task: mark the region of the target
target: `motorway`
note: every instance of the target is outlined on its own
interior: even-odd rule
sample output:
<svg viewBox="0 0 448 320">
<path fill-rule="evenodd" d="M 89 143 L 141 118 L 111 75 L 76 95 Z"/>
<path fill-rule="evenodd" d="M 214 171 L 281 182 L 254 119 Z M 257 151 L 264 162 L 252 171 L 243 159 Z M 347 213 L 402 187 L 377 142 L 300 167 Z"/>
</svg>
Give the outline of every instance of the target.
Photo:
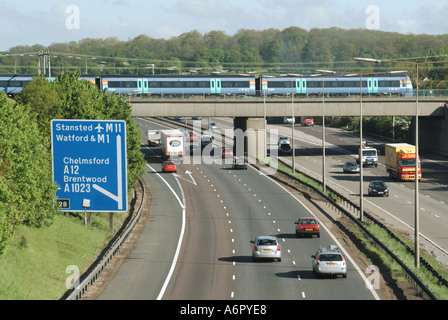
<svg viewBox="0 0 448 320">
<path fill-rule="evenodd" d="M 294 223 L 300 216 L 314 215 L 295 196 L 269 178 L 251 167 L 247 170 L 233 171 L 229 163 L 206 164 L 202 162 L 195 164 L 180 164 L 178 170 L 178 175 L 161 173 L 161 161 L 157 148 L 144 147 L 148 162 L 144 178 L 150 190 L 152 199 L 149 219 L 139 240 L 99 299 L 196 300 L 280 300 L 339 299 L 356 300 L 378 299 L 377 294 L 366 287 L 364 274 L 354 263 L 348 253 L 344 251 L 348 267 L 348 278 L 315 279 L 311 266 L 311 257 L 320 246 L 338 243 L 323 224 L 320 238 L 295 238 Z M 250 241 L 258 235 L 276 235 L 282 242 L 282 261 L 252 262 Z M 143 133 L 148 127 L 157 128 L 156 124 L 137 119 Z"/>
</svg>

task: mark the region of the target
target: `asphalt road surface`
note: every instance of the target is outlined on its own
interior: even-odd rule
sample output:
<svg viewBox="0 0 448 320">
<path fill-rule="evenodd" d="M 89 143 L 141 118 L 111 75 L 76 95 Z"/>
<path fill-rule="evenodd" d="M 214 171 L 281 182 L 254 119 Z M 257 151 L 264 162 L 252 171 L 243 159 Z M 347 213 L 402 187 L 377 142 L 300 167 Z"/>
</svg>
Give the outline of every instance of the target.
<svg viewBox="0 0 448 320">
<path fill-rule="evenodd" d="M 312 273 L 311 257 L 319 247 L 337 243 L 323 225 L 320 238 L 295 238 L 294 223 L 299 217 L 313 215 L 293 195 L 267 177 L 251 167 L 246 170 L 233 170 L 230 163 L 206 164 L 200 161 L 196 164 L 180 164 L 178 170 L 178 175 L 161 173 L 161 163 L 157 148 L 148 148 L 144 151 L 148 156 L 147 172 L 144 177 L 152 195 L 151 214 L 143 234 L 99 299 L 195 300 L 223 299 L 266 300 L 340 299 L 376 299 L 376 295 L 366 287 L 363 272 L 354 265 L 348 253 L 344 252 L 348 266 L 348 277 L 316 279 Z M 276 235 L 282 242 L 282 260 L 255 262 L 251 259 L 251 242 L 258 235 Z M 146 131 L 147 123 L 142 125 L 142 131 Z"/>
</svg>

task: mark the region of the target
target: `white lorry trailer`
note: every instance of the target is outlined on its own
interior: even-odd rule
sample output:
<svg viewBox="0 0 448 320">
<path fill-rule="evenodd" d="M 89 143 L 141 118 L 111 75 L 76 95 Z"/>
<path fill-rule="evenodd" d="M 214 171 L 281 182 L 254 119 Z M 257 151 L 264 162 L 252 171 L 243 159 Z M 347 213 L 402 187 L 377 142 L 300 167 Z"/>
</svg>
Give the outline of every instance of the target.
<svg viewBox="0 0 448 320">
<path fill-rule="evenodd" d="M 184 139 L 184 134 L 179 130 L 161 130 L 160 133 L 161 135 L 160 142 L 162 157 L 165 160 L 171 160 L 177 163 L 182 162 L 185 150 Z"/>
</svg>

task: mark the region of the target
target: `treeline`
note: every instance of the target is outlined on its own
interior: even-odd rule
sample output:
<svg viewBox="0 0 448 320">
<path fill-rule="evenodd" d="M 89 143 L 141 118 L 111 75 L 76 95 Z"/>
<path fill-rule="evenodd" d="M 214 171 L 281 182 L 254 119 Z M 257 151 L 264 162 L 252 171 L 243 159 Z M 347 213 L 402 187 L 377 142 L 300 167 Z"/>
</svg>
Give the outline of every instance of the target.
<svg viewBox="0 0 448 320">
<path fill-rule="evenodd" d="M 155 39 L 142 34 L 128 41 L 121 41 L 115 38 L 99 39 L 84 39 L 78 42 L 56 43 L 49 46 L 53 73 L 59 73 L 73 68 L 81 69 L 83 73 L 96 74 L 153 74 L 188 73 L 208 73 L 212 72 L 235 73 L 315 73 L 317 69 L 324 68 L 350 72 L 362 70 L 387 71 L 410 66 L 402 65 L 370 65 L 353 62 L 353 57 L 365 57 L 383 59 L 402 59 L 417 58 L 417 61 L 448 60 L 448 35 L 418 35 L 366 30 L 346 30 L 337 28 L 304 30 L 298 27 L 290 27 L 283 30 L 269 29 L 260 31 L 243 29 L 232 35 L 228 35 L 221 31 L 212 31 L 202 34 L 194 30 L 169 39 Z M 37 70 L 37 57 L 21 56 L 21 53 L 37 52 L 46 48 L 40 45 L 14 47 L 9 50 L 9 55 L 0 57 L 1 73 L 21 70 L 18 72 Z M 430 66 L 422 69 L 422 76 L 438 81 L 447 79 L 447 65 Z M 411 75 L 416 71 L 410 70 Z"/>
<path fill-rule="evenodd" d="M 52 82 L 47 81 L 43 76 L 37 77 L 26 86 L 17 98 L 17 102 L 9 100 L 4 93 L 0 91 L 0 162 L 0 256 L 6 251 L 16 228 L 21 225 L 26 225 L 38 228 L 47 226 L 52 223 L 54 215 L 58 213 L 55 203 L 57 187 L 53 181 L 51 147 L 51 127 L 50 120 L 55 119 L 97 119 L 126 120 L 127 132 L 128 186 L 133 186 L 138 179 L 142 176 L 145 162 L 140 149 L 140 132 L 135 123 L 131 118 L 131 107 L 124 99 L 99 91 L 96 86 L 86 81 L 79 81 L 80 72 L 72 71 L 59 76 Z"/>
</svg>

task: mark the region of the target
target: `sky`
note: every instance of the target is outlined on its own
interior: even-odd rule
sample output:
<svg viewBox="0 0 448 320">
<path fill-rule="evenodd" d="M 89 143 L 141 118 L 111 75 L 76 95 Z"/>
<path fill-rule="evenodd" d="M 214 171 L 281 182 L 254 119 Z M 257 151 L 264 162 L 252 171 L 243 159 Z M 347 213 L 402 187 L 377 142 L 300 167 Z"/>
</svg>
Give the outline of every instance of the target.
<svg viewBox="0 0 448 320">
<path fill-rule="evenodd" d="M 0 0 L 0 51 L 6 51 L 12 47 L 21 45 L 30 46 L 36 44 L 47 46 L 53 43 L 77 41 L 87 38 L 105 38 L 114 37 L 123 41 L 132 39 L 142 34 L 159 39 L 168 39 L 195 30 L 203 34 L 213 31 L 222 31 L 231 36 L 241 29 L 263 30 L 273 28 L 281 30 L 293 26 L 308 30 L 315 28 L 367 29 L 408 34 L 448 34 L 448 0 L 442 0 L 319 0 L 127 0 L 68 0 L 64 1 L 50 0 Z"/>
</svg>

